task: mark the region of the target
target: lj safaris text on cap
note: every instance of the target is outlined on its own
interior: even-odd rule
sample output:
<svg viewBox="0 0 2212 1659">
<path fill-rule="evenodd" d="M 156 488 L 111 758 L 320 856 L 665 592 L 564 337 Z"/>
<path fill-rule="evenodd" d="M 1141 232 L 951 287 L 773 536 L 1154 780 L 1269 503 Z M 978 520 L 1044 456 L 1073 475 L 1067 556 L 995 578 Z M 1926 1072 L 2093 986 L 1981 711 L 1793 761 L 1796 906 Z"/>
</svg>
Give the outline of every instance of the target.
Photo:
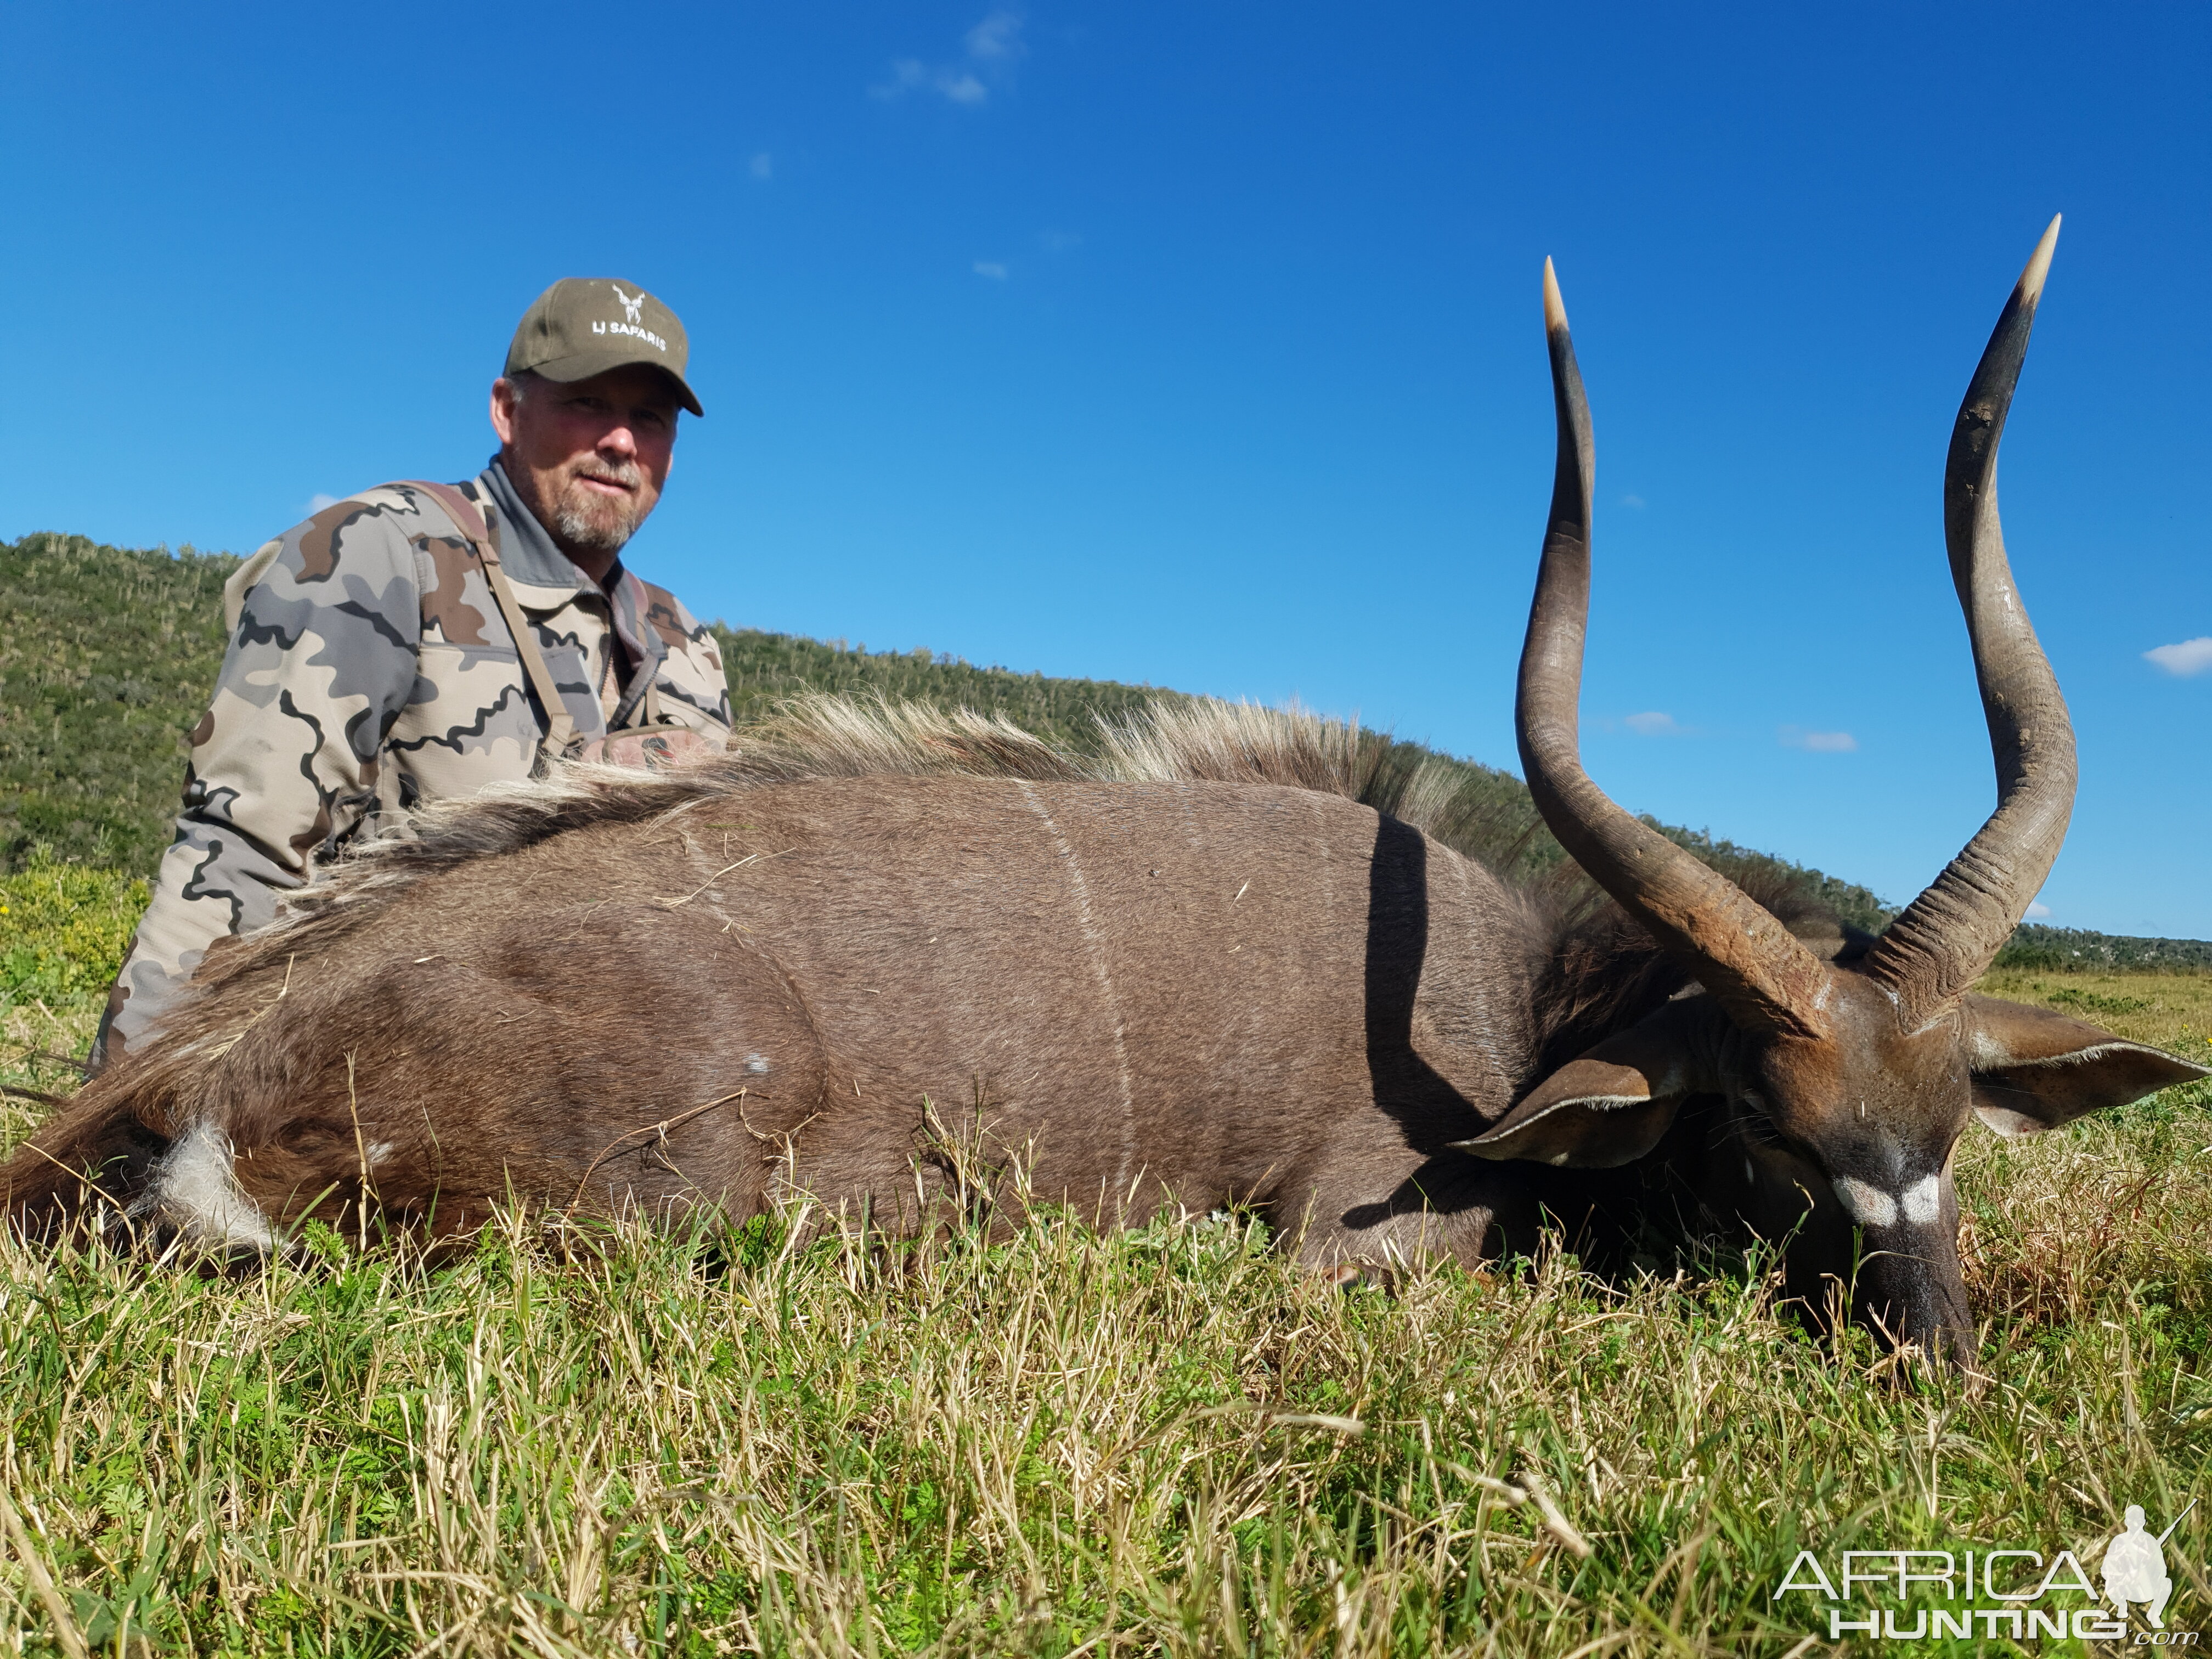
<svg viewBox="0 0 2212 1659">
<path fill-rule="evenodd" d="M 639 338 L 664 353 L 667 350 L 666 342 L 659 336 L 642 327 L 623 322 L 608 322 L 595 320 L 591 325 L 593 334 L 622 334 Z"/>
</svg>

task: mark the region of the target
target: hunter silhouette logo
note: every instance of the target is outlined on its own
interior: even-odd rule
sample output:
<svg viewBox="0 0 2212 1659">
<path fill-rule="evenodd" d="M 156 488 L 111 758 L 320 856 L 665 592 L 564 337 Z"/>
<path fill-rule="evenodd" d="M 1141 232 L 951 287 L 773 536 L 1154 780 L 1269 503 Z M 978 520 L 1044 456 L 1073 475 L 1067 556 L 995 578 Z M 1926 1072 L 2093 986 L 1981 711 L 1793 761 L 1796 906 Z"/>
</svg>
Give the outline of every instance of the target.
<svg viewBox="0 0 2212 1659">
<path fill-rule="evenodd" d="M 641 321 L 641 309 L 645 296 L 642 291 L 635 296 L 624 295 L 618 283 L 611 283 L 610 286 L 624 309 L 625 321 L 635 325 Z"/>
<path fill-rule="evenodd" d="M 1955 1550 L 1935 1548 L 1857 1548 L 1841 1553 L 1833 1574 L 1814 1549 L 1801 1550 L 1770 1600 L 1800 1593 L 1820 1598 L 1832 1643 L 1855 1635 L 1869 1641 L 1914 1642 L 1967 1638 L 2129 1642 L 2131 1605 L 2149 1628 L 2135 1630 L 2130 1647 L 2197 1649 L 2201 1632 L 2167 1629 L 2163 1618 L 2175 1588 L 2163 1548 L 2196 1504 L 2193 1498 L 2160 1534 L 2148 1534 L 2142 1507 L 2130 1504 L 2124 1511 L 2124 1527 L 2102 1547 L 2101 1595 L 2086 1563 L 2099 1560 L 2096 1549 L 2060 1550 L 2047 1560 L 2040 1550 L 2011 1547 Z"/>
<path fill-rule="evenodd" d="M 2146 1532 L 2142 1506 L 2130 1504 L 2124 1512 L 2125 1529 L 2110 1540 L 2105 1553 L 2101 1572 L 2106 1597 L 2122 1619 L 2126 1617 L 2130 1602 L 2147 1603 L 2145 1616 L 2154 1629 L 2164 1629 L 2162 1615 L 2173 1588 L 2164 1561 L 2163 1545 L 2196 1503 L 2194 1499 L 2164 1532 L 2154 1538 Z"/>
</svg>

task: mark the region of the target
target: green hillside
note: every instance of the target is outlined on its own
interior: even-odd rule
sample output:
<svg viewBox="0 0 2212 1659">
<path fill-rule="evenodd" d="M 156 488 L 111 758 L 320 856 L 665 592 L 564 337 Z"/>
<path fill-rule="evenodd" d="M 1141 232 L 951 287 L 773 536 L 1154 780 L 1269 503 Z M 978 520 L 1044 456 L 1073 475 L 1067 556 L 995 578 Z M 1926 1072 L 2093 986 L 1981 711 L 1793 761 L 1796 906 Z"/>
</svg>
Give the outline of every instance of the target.
<svg viewBox="0 0 2212 1659">
<path fill-rule="evenodd" d="M 717 624 L 712 624 L 722 650 L 736 716 L 741 723 L 763 715 L 778 701 L 804 691 L 883 696 L 974 708 L 1003 715 L 1024 728 L 1062 745 L 1085 748 L 1096 744 L 1093 714 L 1122 717 L 1161 699 L 1182 700 L 1182 694 L 1146 686 L 1017 673 L 1000 667 L 979 668 L 963 660 L 924 649 L 876 653 L 798 636 Z"/>
<path fill-rule="evenodd" d="M 2090 931 L 2028 923 L 2021 925 L 1998 959 L 1996 966 L 2033 969 L 2157 971 L 2191 972 L 2212 969 L 2212 940 L 2111 935 Z"/>
<path fill-rule="evenodd" d="M 75 537 L 37 533 L 0 546 L 0 871 L 20 868 L 43 846 L 58 860 L 149 875 L 168 840 L 185 752 L 183 735 L 197 720 L 222 658 L 221 586 L 238 561 L 230 555 L 113 548 Z M 1093 715 L 1121 716 L 1180 693 L 1145 686 L 1018 673 L 920 650 L 885 653 L 716 623 L 740 720 L 802 690 L 882 695 L 996 712 L 1048 738 L 1082 750 L 1096 742 Z M 2028 926 L 2002 959 L 2030 966 L 2212 966 L 2212 943 L 2135 939 Z M 1454 759 L 1489 844 L 1510 848 L 1516 866 L 1541 868 L 1562 858 L 1519 780 L 1497 769 Z M 1694 831 L 1661 824 L 1663 833 L 1719 869 L 1801 880 L 1849 922 L 1875 929 L 1892 914 L 1869 889 Z M 1431 753 L 1415 744 L 1394 744 L 1393 763 L 1411 765 Z"/>
<path fill-rule="evenodd" d="M 200 714 L 222 655 L 222 583 L 239 561 L 228 555 L 116 549 L 74 537 L 33 535 L 0 547 L 0 864 L 13 869 L 41 842 L 63 857 L 148 874 L 166 846 L 182 779 L 185 735 Z"/>
</svg>

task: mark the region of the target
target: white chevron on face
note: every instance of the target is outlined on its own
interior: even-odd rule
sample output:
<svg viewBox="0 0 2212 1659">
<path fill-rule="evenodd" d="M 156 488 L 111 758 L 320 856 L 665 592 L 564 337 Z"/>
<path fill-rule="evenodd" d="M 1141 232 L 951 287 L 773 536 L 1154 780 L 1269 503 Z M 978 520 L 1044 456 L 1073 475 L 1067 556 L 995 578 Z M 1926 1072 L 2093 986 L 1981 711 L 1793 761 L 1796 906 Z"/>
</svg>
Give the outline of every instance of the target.
<svg viewBox="0 0 2212 1659">
<path fill-rule="evenodd" d="M 1837 1178 L 1833 1186 L 1850 1213 L 1863 1225 L 1880 1228 L 1895 1224 L 1899 1209 L 1895 1197 L 1869 1183 L 1848 1176 Z"/>
<path fill-rule="evenodd" d="M 1846 1208 L 1862 1225 L 1880 1228 L 1895 1225 L 1901 1217 L 1907 1223 L 1923 1225 L 1935 1222 L 1941 1214 L 1941 1176 L 1932 1172 L 1894 1195 L 1869 1183 L 1850 1176 L 1838 1177 L 1833 1184 Z"/>
<path fill-rule="evenodd" d="M 1906 1221 L 1925 1225 L 1937 1219 L 1941 1212 L 1940 1176 L 1932 1172 L 1900 1193 L 1902 1210 Z"/>
</svg>

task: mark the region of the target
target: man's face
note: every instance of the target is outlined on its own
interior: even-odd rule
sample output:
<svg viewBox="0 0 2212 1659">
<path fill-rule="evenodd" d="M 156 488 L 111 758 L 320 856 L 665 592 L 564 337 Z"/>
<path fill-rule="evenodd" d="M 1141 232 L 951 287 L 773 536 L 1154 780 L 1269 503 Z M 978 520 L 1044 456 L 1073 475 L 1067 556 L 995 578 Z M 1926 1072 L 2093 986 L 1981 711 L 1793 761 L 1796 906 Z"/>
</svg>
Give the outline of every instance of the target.
<svg viewBox="0 0 2212 1659">
<path fill-rule="evenodd" d="M 490 415 L 502 444 L 501 459 L 514 484 L 563 550 L 594 579 L 603 579 L 617 553 L 655 506 L 672 461 L 678 407 L 676 391 L 666 377 L 647 366 L 627 366 L 568 384 L 532 378 L 521 398 L 514 383 L 502 378 L 493 386 Z"/>
</svg>

